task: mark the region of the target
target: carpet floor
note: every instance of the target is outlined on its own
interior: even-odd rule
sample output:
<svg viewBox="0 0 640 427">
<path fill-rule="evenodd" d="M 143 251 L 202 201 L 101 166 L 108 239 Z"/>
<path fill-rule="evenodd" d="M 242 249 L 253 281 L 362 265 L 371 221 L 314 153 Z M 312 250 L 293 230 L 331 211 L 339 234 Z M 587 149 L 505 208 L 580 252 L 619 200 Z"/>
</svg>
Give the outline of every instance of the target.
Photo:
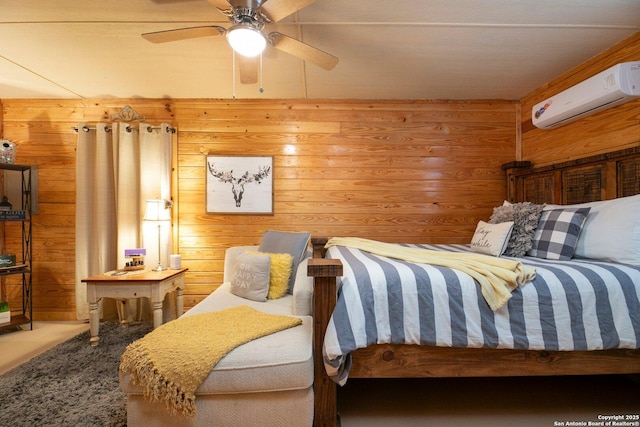
<svg viewBox="0 0 640 427">
<path fill-rule="evenodd" d="M 418 426 L 443 427 L 549 427 L 570 421 L 579 423 L 597 422 L 599 414 L 637 416 L 640 412 L 640 376 L 614 376 L 585 377 L 461 378 L 445 379 L 350 379 L 346 386 L 338 389 L 338 405 L 343 427 L 413 427 Z M 125 426 L 125 398 L 119 389 L 117 373 L 119 358 L 127 344 L 151 329 L 151 324 L 142 324 L 139 332 L 135 323 L 128 329 L 109 323 L 101 325 L 101 345 L 92 349 L 88 344 L 88 332 L 72 339 L 72 351 L 55 357 L 55 365 L 64 366 L 55 376 L 45 368 L 29 367 L 26 372 L 34 371 L 26 377 L 12 366 L 2 372 L 11 375 L 0 375 L 0 426 Z M 11 351 L 26 348 L 28 341 L 35 340 L 48 349 L 76 333 L 43 321 L 34 330 L 7 334 L 0 339 L 0 359 L 10 356 Z M 91 382 L 106 384 L 95 390 L 78 385 Z M 113 366 L 105 370 L 98 367 L 109 358 Z M 27 354 L 17 351 L 19 360 L 33 355 L 32 348 Z M 102 400 L 113 391 L 112 404 Z M 116 345 L 112 342 L 122 339 L 122 343 Z"/>
<path fill-rule="evenodd" d="M 131 323 L 126 328 L 115 322 L 107 322 L 100 325 L 100 344 L 96 347 L 89 346 L 89 331 L 82 333 L 0 376 L 0 399 L 2 406 L 0 413 L 0 426 L 126 426 L 126 398 L 119 388 L 118 371 L 121 356 L 128 344 L 141 337 L 152 330 L 152 322 Z"/>
</svg>

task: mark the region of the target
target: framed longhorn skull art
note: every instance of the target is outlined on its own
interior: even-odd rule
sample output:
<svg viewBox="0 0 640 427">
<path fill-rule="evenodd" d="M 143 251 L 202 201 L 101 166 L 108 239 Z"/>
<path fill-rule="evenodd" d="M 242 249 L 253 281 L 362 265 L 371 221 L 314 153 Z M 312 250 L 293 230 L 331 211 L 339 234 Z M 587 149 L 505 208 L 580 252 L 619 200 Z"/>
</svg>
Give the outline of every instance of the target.
<svg viewBox="0 0 640 427">
<path fill-rule="evenodd" d="M 230 156 L 206 155 L 206 212 L 217 214 L 273 214 L 273 156 Z"/>
</svg>

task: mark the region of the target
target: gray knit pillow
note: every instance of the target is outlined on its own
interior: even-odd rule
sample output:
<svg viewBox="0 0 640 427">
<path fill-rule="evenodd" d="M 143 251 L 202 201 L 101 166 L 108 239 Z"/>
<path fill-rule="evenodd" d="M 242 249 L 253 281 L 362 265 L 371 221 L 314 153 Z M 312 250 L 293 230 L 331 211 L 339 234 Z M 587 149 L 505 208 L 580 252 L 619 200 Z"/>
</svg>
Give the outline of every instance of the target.
<svg viewBox="0 0 640 427">
<path fill-rule="evenodd" d="M 515 257 L 523 257 L 532 247 L 532 240 L 534 235 L 543 209 L 543 205 L 537 205 L 530 202 L 524 202 L 513 204 L 506 204 L 495 208 L 489 222 L 495 224 L 510 221 L 514 221 L 514 226 L 504 255 Z"/>
</svg>

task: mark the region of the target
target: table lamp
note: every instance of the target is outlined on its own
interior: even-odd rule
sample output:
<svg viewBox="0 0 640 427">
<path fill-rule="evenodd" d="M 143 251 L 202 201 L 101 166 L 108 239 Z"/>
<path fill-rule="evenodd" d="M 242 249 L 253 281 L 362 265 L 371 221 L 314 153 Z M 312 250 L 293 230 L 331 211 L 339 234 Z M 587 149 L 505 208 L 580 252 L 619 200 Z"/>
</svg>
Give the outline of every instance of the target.
<svg viewBox="0 0 640 427">
<path fill-rule="evenodd" d="M 150 199 L 146 201 L 146 205 L 145 214 L 143 218 L 144 221 L 155 222 L 157 223 L 158 235 L 158 266 L 152 270 L 154 271 L 162 271 L 168 268 L 162 266 L 161 259 L 161 229 L 162 223 L 170 223 L 171 220 L 170 215 L 170 211 L 166 207 L 165 201 L 161 199 Z"/>
</svg>

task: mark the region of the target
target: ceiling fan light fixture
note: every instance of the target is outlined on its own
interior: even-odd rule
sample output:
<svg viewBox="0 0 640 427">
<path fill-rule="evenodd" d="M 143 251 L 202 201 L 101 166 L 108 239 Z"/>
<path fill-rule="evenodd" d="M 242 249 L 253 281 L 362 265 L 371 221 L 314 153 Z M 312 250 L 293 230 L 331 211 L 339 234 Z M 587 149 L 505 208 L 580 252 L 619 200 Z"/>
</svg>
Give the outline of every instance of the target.
<svg viewBox="0 0 640 427">
<path fill-rule="evenodd" d="M 227 34 L 227 40 L 234 51 L 241 55 L 248 57 L 254 57 L 262 53 L 266 46 L 267 41 L 263 33 L 258 29 L 248 24 L 237 24 L 228 29 Z"/>
</svg>

